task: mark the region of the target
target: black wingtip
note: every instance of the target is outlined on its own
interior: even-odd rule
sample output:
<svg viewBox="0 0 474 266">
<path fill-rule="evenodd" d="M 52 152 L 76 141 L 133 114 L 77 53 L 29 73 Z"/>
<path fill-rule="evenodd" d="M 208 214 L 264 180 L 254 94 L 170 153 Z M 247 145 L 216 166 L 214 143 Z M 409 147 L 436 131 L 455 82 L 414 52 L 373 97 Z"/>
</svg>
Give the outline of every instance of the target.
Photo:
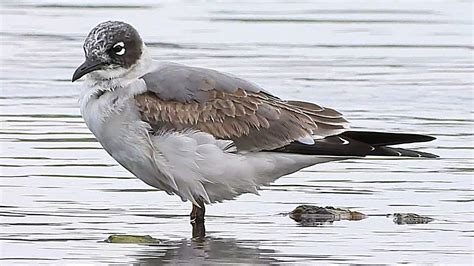
<svg viewBox="0 0 474 266">
<path fill-rule="evenodd" d="M 432 136 L 428 135 L 414 134 L 402 134 L 405 135 L 410 136 L 414 139 L 416 139 L 416 142 L 427 142 L 431 141 L 436 140 L 436 138 Z"/>
<path fill-rule="evenodd" d="M 341 134 L 343 136 L 366 143 L 373 146 L 383 146 L 403 144 L 409 143 L 424 142 L 435 140 L 437 138 L 427 135 L 414 134 L 402 133 L 389 133 L 381 132 L 359 131 L 347 131 Z"/>
<path fill-rule="evenodd" d="M 436 137 L 435 137 L 428 135 L 422 135 L 425 136 L 427 140 L 425 141 L 431 141 L 436 140 Z"/>
<path fill-rule="evenodd" d="M 347 131 L 339 135 L 331 136 L 321 139 L 317 139 L 313 145 L 308 145 L 297 141 L 283 147 L 270 151 L 310 155 L 346 156 L 392 156 L 396 157 L 401 156 L 405 157 L 426 158 L 438 158 L 439 156 L 430 153 L 388 146 L 392 145 L 431 141 L 437 138 L 431 136 L 425 135 L 397 133 L 372 132 L 364 131 Z"/>
</svg>

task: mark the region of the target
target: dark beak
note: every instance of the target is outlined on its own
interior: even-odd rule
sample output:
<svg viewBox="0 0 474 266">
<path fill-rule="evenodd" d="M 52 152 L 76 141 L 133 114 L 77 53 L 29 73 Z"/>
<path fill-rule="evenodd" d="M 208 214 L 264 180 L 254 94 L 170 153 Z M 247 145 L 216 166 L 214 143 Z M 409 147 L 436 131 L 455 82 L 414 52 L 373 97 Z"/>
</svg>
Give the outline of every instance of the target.
<svg viewBox="0 0 474 266">
<path fill-rule="evenodd" d="M 90 60 L 91 59 L 86 59 L 86 61 L 77 68 L 74 73 L 72 79 L 72 83 L 86 74 L 96 70 L 100 69 L 103 64 L 102 62 Z"/>
</svg>

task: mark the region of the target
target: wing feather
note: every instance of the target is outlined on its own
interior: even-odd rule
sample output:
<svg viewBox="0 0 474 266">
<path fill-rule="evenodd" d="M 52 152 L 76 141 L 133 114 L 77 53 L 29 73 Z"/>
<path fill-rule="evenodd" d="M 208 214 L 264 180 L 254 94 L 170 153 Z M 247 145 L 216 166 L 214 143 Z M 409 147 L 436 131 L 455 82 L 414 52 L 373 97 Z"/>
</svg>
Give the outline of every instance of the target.
<svg viewBox="0 0 474 266">
<path fill-rule="evenodd" d="M 254 84 L 234 76 L 212 70 L 189 67 L 177 64 L 167 64 L 143 76 L 147 88 L 146 92 L 135 96 L 136 104 L 143 120 L 149 123 L 155 131 L 166 130 L 181 130 L 194 129 L 212 134 L 215 138 L 232 140 L 238 150 L 256 151 L 261 150 L 272 150 L 306 137 L 315 135 L 326 136 L 339 133 L 343 129 L 347 128 L 348 123 L 339 112 L 310 103 L 298 101 L 284 101 L 270 94 Z"/>
</svg>

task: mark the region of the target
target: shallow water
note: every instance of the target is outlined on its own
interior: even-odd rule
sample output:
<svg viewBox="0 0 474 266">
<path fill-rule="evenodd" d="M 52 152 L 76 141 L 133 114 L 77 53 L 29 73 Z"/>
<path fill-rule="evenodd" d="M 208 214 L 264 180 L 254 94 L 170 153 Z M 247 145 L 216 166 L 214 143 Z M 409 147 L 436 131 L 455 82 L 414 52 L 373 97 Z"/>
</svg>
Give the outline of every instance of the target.
<svg viewBox="0 0 474 266">
<path fill-rule="evenodd" d="M 220 3 L 208 2 L 168 1 L 157 4 L 148 0 L 132 6 L 123 1 L 90 1 L 78 6 L 72 6 L 73 1 L 1 1 L 1 137 L 0 263 L 158 263 L 192 262 L 197 263 L 237 262 L 254 263 L 316 262 L 345 263 L 473 263 L 474 216 L 473 165 L 473 18 L 471 1 L 429 2 L 402 1 L 390 5 L 385 1 L 337 2 L 293 1 L 287 4 L 269 0 L 259 4 L 239 1 Z M 71 73 L 83 61 L 82 42 L 89 30 L 99 22 L 110 19 L 126 20 L 137 27 L 156 58 L 223 70 L 251 79 L 281 97 L 312 101 L 341 110 L 352 123 L 354 128 L 430 134 L 437 137 L 436 141 L 408 146 L 442 156 L 436 160 L 390 159 L 351 160 L 314 166 L 281 179 L 261 191 L 261 196 L 245 195 L 234 201 L 208 206 L 207 226 L 209 238 L 205 243 L 191 243 L 189 220 L 190 204 L 150 188 L 122 168 L 102 150 L 80 117 L 77 101 L 81 84 L 70 84 Z M 316 227 L 300 226 L 284 214 L 301 204 L 328 205 L 353 209 L 374 216 L 361 221 L 340 221 Z M 158 245 L 112 244 L 103 242 L 110 234 L 150 235 L 164 241 Z M 435 218 L 433 223 L 414 225 L 398 225 L 382 215 L 396 212 L 413 212 Z"/>
</svg>

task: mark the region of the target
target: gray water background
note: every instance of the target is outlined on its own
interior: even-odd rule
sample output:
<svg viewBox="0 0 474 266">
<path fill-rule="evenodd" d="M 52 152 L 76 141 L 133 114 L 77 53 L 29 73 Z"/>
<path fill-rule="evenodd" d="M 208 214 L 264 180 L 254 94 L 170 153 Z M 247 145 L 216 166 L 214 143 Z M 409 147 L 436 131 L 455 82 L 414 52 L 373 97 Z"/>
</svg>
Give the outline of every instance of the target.
<svg viewBox="0 0 474 266">
<path fill-rule="evenodd" d="M 258 263 L 313 262 L 340 263 L 473 263 L 474 216 L 473 169 L 473 14 L 471 1 L 277 1 L 136 1 L 103 1 L 1 1 L 0 136 L 1 149 L 0 264 L 73 263 L 204 263 L 235 262 Z M 70 81 L 73 71 L 83 60 L 82 42 L 89 30 L 99 22 L 111 19 L 124 20 L 134 25 L 147 43 L 155 59 L 171 61 L 222 70 L 250 79 L 282 98 L 312 101 L 342 111 L 356 129 L 432 134 L 437 141 L 407 146 L 440 155 L 438 160 L 382 159 L 350 160 L 314 166 L 281 179 L 261 191 L 261 196 L 243 195 L 237 200 L 209 206 L 207 212 L 208 241 L 200 244 L 190 242 L 189 203 L 155 190 L 136 179 L 106 154 L 85 125 L 80 115 L 77 101 L 81 85 Z M 343 221 L 317 227 L 302 227 L 281 213 L 288 212 L 300 204 L 326 205 L 349 208 L 376 216 L 360 221 Z M 101 242 L 112 234 L 150 235 L 163 240 L 161 245 L 111 244 Z M 433 217 L 437 221 L 416 225 L 397 225 L 382 215 L 396 212 L 413 212 Z"/>
</svg>

